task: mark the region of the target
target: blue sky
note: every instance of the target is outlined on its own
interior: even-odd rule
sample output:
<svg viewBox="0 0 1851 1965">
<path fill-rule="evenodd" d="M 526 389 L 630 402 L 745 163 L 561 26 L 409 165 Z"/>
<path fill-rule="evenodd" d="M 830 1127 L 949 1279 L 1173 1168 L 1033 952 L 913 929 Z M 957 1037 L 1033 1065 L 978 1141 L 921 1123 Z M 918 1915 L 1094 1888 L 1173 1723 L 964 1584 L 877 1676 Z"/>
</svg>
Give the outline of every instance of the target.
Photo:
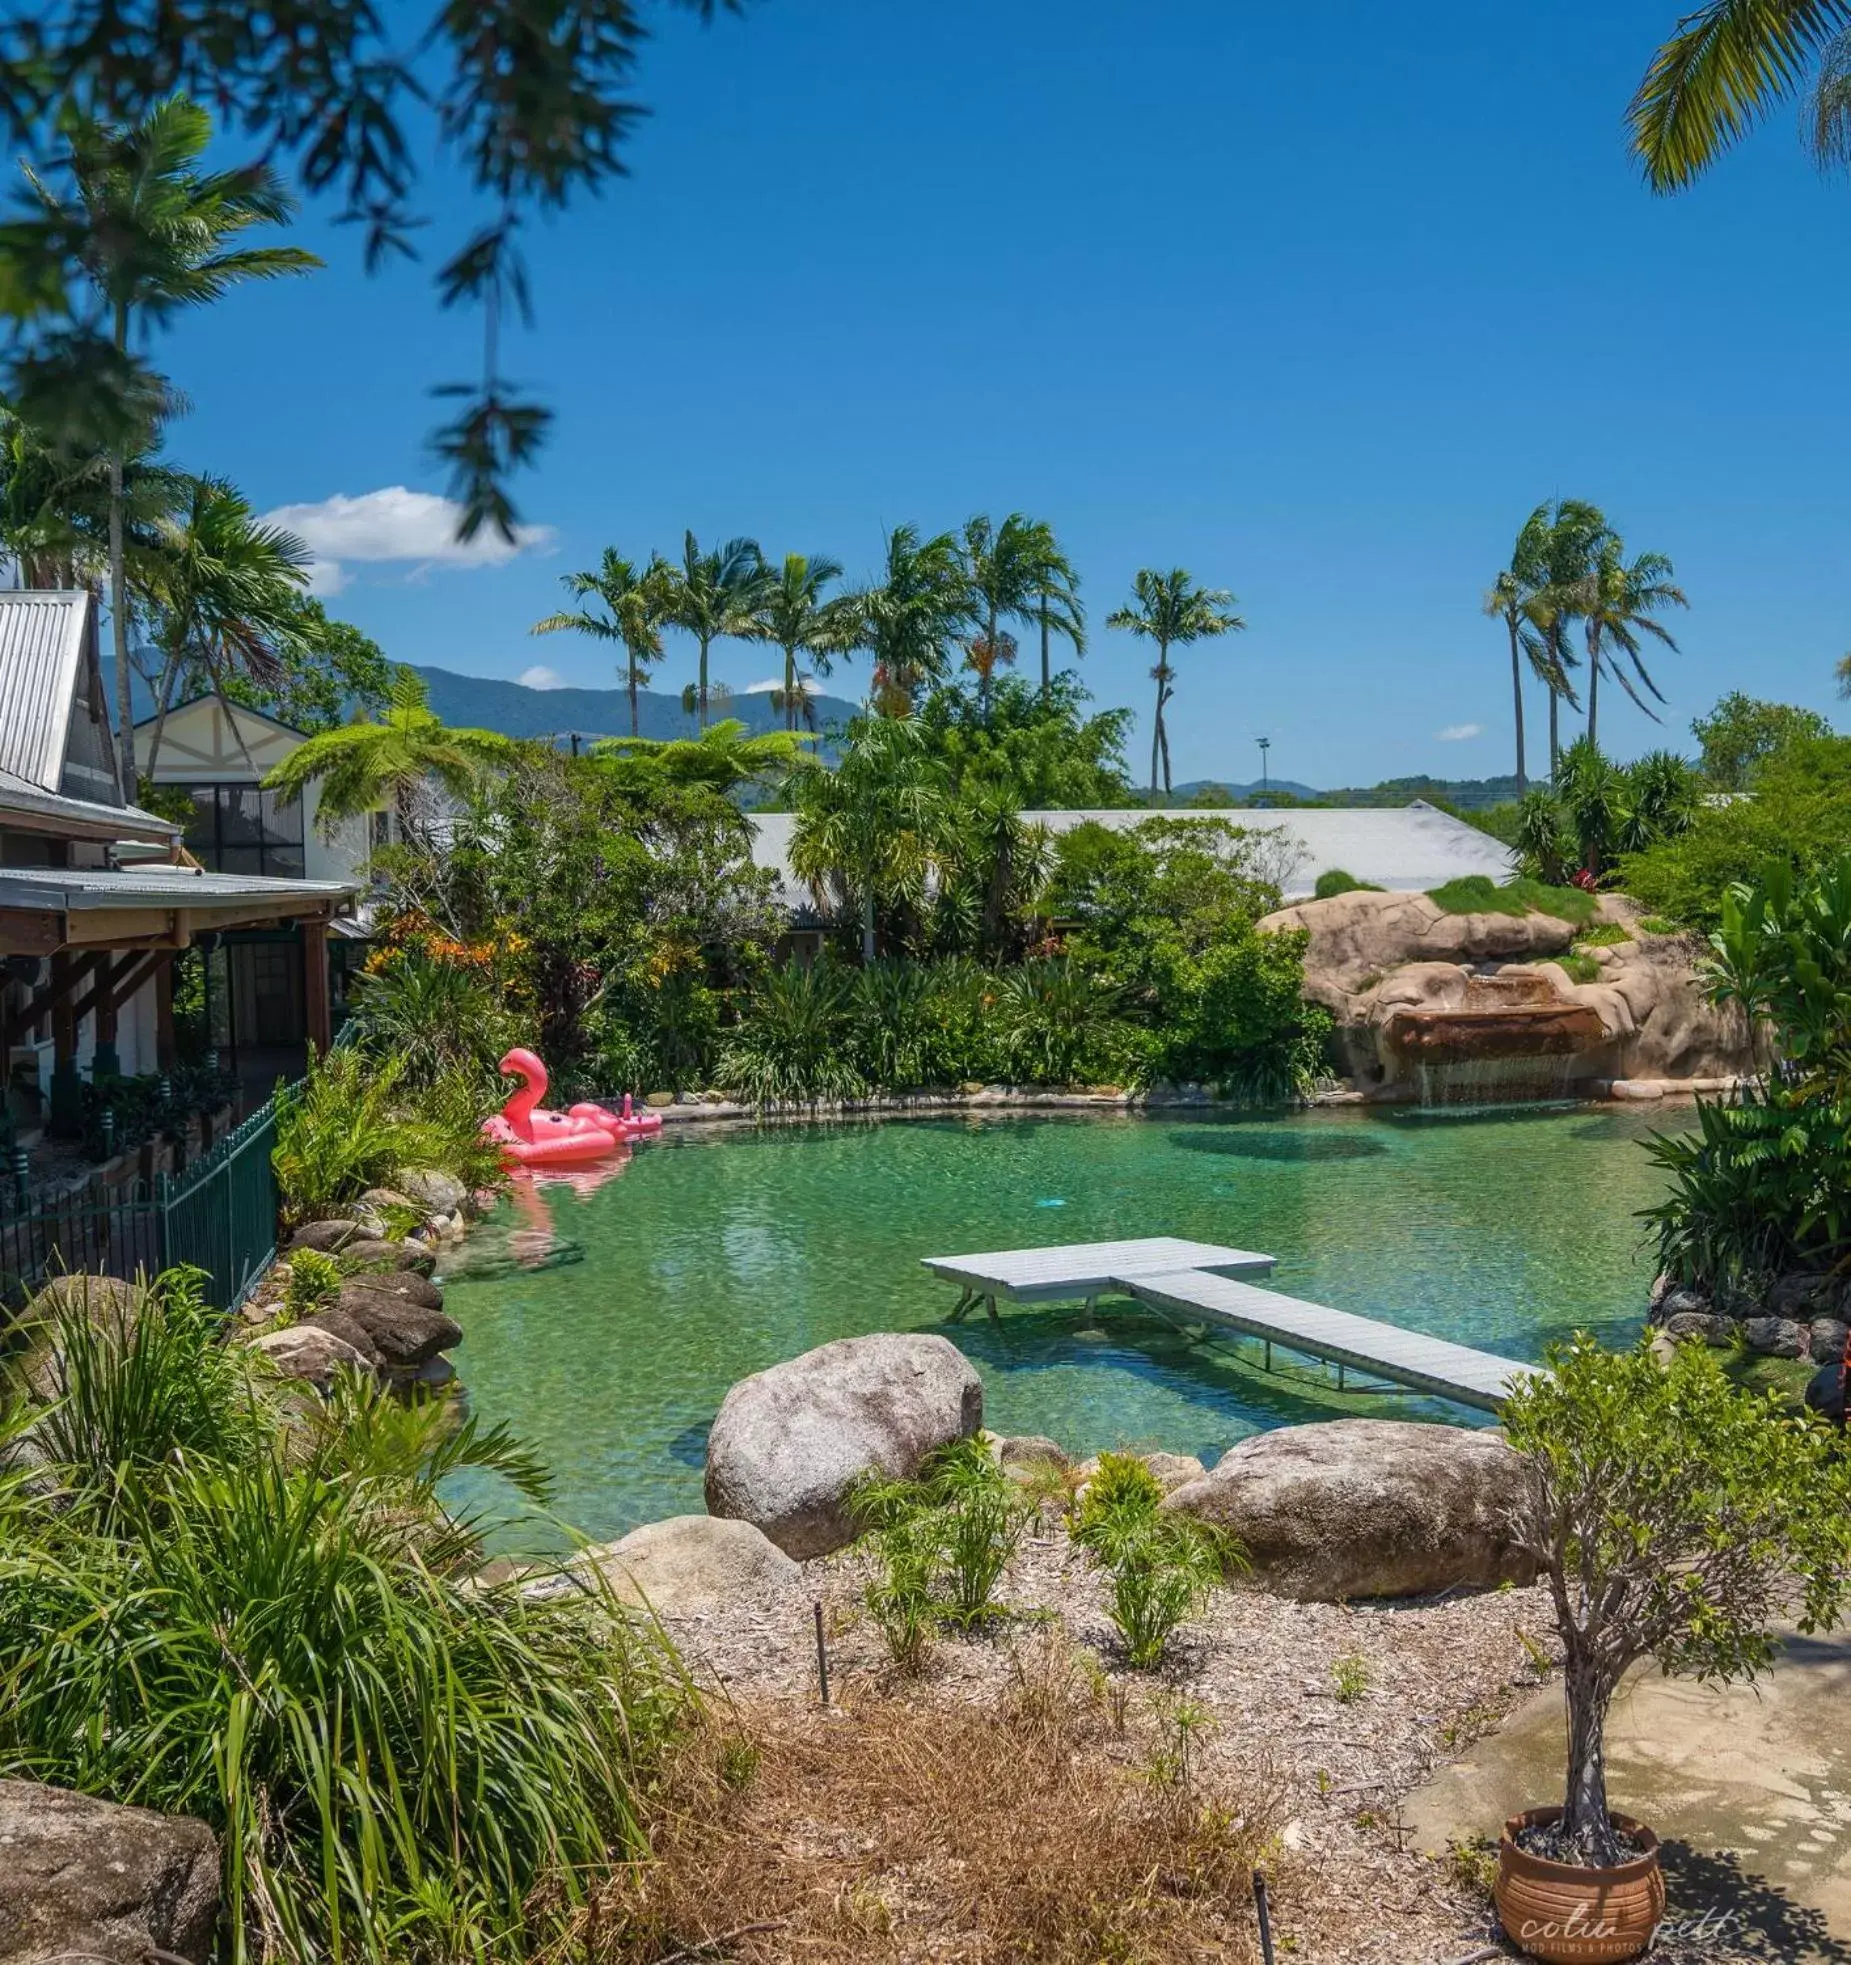
<svg viewBox="0 0 1851 1965">
<path fill-rule="evenodd" d="M 612 680 L 602 647 L 526 631 L 606 542 L 637 554 L 742 532 L 872 572 L 885 526 L 1023 509 L 1056 524 L 1101 623 L 1141 564 L 1180 565 L 1237 593 L 1249 631 L 1183 655 L 1171 730 L 1176 777 L 1255 775 L 1261 733 L 1278 775 L 1329 785 L 1421 771 L 1468 777 L 1511 768 L 1503 638 L 1478 603 L 1529 506 L 1554 494 L 1599 501 L 1633 545 L 1670 552 L 1693 603 L 1663 664 L 1665 733 L 1610 692 L 1602 734 L 1623 753 L 1652 747 L 1733 686 L 1834 711 L 1832 665 L 1851 644 L 1845 353 L 1851 322 L 1851 184 L 1816 178 L 1784 113 L 1690 195 L 1650 198 L 1624 154 L 1622 109 L 1679 0 L 1444 0 L 1419 8 L 1328 0 L 1271 10 L 1198 0 L 763 0 L 707 31 L 666 12 L 639 89 L 652 108 L 625 185 L 545 226 L 532 243 L 538 327 L 513 339 L 510 368 L 558 411 L 552 444 L 521 492 L 536 542 L 496 565 L 442 564 L 440 515 L 414 497 L 360 505 L 362 550 L 404 558 L 341 558 L 334 604 L 399 658 L 512 677 L 540 662 L 574 683 Z M 165 353 L 195 405 L 172 439 L 177 459 L 230 474 L 263 509 L 444 488 L 426 453 L 431 384 L 472 372 L 476 325 L 436 313 L 423 268 L 364 276 L 354 236 L 312 209 L 297 230 L 331 262 L 313 279 L 235 297 L 174 333 Z M 1144 756 L 1148 656 L 1126 637 L 1097 632 L 1084 672 L 1099 701 L 1136 705 Z M 457 238 L 469 215 L 451 186 L 430 186 L 435 241 Z M 769 672 L 761 651 L 721 645 L 716 672 L 741 687 Z M 663 684 L 692 675 L 692 646 L 672 646 Z M 338 506 L 304 518 L 324 543 L 338 539 Z"/>
</svg>

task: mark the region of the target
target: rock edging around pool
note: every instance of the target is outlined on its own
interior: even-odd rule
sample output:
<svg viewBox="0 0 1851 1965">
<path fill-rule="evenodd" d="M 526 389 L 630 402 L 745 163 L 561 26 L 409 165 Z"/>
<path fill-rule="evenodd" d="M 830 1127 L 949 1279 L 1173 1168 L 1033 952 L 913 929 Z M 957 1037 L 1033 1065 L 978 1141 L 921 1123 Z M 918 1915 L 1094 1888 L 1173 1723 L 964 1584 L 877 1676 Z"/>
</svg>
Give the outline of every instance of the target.
<svg viewBox="0 0 1851 1965">
<path fill-rule="evenodd" d="M 1242 1544 L 1259 1587 L 1307 1602 L 1407 1596 L 1531 1581 L 1534 1567 L 1521 1551 L 1528 1490 L 1521 1460 L 1494 1430 L 1371 1419 L 1345 1419 L 1277 1429 L 1242 1440 L 1210 1470 L 1186 1455 L 1143 1455 L 1167 1491 L 1166 1508 L 1213 1523 Z M 790 1559 L 833 1554 L 856 1538 L 847 1503 L 854 1483 L 868 1472 L 911 1479 L 934 1451 L 982 1431 L 982 1384 L 968 1360 L 943 1336 L 915 1332 L 838 1340 L 741 1381 L 730 1389 L 709 1432 L 705 1492 L 710 1517 L 749 1524 Z M 1097 1463 L 1075 1463 L 1052 1440 L 985 1436 L 1007 1474 L 1052 1468 L 1080 1493 Z M 599 1552 L 622 1566 L 624 1542 Z"/>
</svg>

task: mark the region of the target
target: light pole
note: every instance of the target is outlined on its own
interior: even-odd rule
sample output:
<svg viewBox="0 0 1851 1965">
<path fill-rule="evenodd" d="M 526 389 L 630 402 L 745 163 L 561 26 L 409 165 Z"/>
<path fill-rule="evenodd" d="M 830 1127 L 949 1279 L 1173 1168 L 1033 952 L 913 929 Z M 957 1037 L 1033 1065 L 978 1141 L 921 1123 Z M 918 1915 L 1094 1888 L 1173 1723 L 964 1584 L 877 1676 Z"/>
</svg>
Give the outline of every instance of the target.
<svg viewBox="0 0 1851 1965">
<path fill-rule="evenodd" d="M 1261 735 L 1257 740 L 1262 762 L 1262 799 L 1269 799 L 1270 794 L 1268 754 L 1270 747 L 1270 738 Z"/>
</svg>

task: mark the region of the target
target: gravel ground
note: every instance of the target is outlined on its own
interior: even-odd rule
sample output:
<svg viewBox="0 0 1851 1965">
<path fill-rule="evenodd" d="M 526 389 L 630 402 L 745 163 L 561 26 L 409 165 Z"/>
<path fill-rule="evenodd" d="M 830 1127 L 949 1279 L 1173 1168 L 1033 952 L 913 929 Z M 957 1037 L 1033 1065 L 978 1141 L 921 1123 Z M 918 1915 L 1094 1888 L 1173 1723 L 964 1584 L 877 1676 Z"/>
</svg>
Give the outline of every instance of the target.
<svg viewBox="0 0 1851 1965">
<path fill-rule="evenodd" d="M 1434 1965 L 1508 1954 L 1493 1942 L 1488 1898 L 1467 1879 L 1411 1850 L 1396 1825 L 1397 1801 L 1437 1763 L 1453 1756 L 1550 1672 L 1554 1649 L 1552 1621 L 1541 1591 L 1509 1590 L 1384 1606 L 1299 1604 L 1246 1587 L 1217 1593 L 1208 1609 L 1173 1642 L 1173 1661 L 1159 1677 L 1119 1670 L 1099 1577 L 1051 1519 L 1021 1548 L 998 1593 L 1012 1615 L 986 1638 L 941 1640 L 921 1681 L 897 1682 L 861 1598 L 865 1560 L 850 1552 L 806 1565 L 804 1592 L 668 1621 L 700 1682 L 734 1701 L 743 1713 L 816 1699 L 813 1601 L 823 1603 L 833 1690 L 839 1703 L 894 1696 L 914 1702 L 994 1700 L 1011 1682 L 1013 1653 L 1057 1620 L 1073 1643 L 1093 1651 L 1133 1703 L 1185 1697 L 1208 1715 L 1197 1745 L 1197 1777 L 1207 1789 L 1273 1786 L 1285 1795 L 1283 1841 L 1294 1854 L 1290 1883 L 1275 1905 L 1281 1955 L 1316 1965 Z"/>
</svg>

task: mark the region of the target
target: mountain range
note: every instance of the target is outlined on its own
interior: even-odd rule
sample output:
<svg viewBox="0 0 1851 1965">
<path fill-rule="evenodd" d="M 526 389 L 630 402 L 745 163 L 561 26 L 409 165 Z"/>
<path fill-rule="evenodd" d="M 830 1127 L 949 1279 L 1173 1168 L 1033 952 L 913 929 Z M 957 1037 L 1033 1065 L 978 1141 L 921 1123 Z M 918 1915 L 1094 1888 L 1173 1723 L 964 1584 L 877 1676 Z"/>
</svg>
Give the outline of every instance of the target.
<svg viewBox="0 0 1851 1965">
<path fill-rule="evenodd" d="M 569 686 L 540 690 L 511 680 L 462 674 L 438 667 L 413 665 L 428 687 L 431 710 L 446 724 L 495 730 L 512 737 L 595 738 L 630 734 L 629 700 L 626 690 Z M 638 697 L 640 735 L 654 740 L 698 736 L 698 717 L 683 709 L 679 695 L 644 689 Z M 716 695 L 710 702 L 710 720 L 735 719 L 755 733 L 785 727 L 785 718 L 766 692 Z M 859 711 L 857 703 L 820 694 L 810 701 L 819 733 L 843 725 Z"/>
</svg>

